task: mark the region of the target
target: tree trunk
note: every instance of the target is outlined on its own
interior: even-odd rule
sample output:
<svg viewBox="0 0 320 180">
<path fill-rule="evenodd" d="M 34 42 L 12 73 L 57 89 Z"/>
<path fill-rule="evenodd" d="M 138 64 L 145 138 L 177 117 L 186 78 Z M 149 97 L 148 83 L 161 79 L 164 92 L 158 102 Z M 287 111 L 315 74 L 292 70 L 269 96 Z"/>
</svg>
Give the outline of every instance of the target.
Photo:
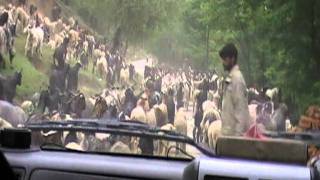
<svg viewBox="0 0 320 180">
<path fill-rule="evenodd" d="M 122 31 L 120 25 L 117 29 L 117 30 L 113 39 L 113 43 L 112 47 L 111 52 L 114 53 L 118 50 L 119 50 L 119 49 L 121 42 L 121 37 Z"/>
<path fill-rule="evenodd" d="M 246 81 L 247 85 L 252 83 L 252 76 L 251 72 L 250 53 L 250 42 L 247 33 L 247 31 L 244 24 L 240 22 L 239 25 L 241 32 L 239 33 L 242 33 L 242 37 L 240 41 L 240 46 L 242 41 L 243 47 L 243 55 L 245 59 L 244 61 L 248 62 L 247 63 L 247 77 Z M 238 62 L 239 64 L 239 61 Z"/>
<path fill-rule="evenodd" d="M 206 33 L 206 68 L 209 68 L 209 46 L 210 32 L 209 27 L 207 24 Z"/>
<path fill-rule="evenodd" d="M 251 84 L 252 82 L 252 76 L 251 67 L 250 52 L 250 45 L 248 41 L 247 55 L 247 59 L 248 73 L 248 78 L 247 82 Z"/>
<path fill-rule="evenodd" d="M 317 8 L 316 3 L 317 3 L 316 0 L 313 0 L 311 3 L 311 22 L 311 35 L 310 33 L 311 39 L 312 57 L 311 61 L 314 61 L 316 65 L 314 71 L 315 79 L 320 80 L 320 74 L 318 73 L 320 69 L 320 57 L 318 51 L 319 44 L 317 38 L 317 27 L 315 27 L 316 25 L 316 13 L 315 15 L 316 9 L 314 8 Z"/>
<path fill-rule="evenodd" d="M 260 66 L 262 74 L 261 75 L 261 80 L 260 87 L 264 86 L 266 83 L 266 79 L 264 73 L 266 70 L 265 57 L 265 53 L 263 50 L 262 54 L 262 58 L 260 60 Z"/>
<path fill-rule="evenodd" d="M 126 57 L 126 55 L 128 48 L 128 39 L 126 39 L 125 44 L 124 52 L 123 53 L 123 57 Z"/>
<path fill-rule="evenodd" d="M 250 52 L 249 48 L 250 48 L 249 42 L 246 37 L 241 37 L 239 40 L 240 50 L 241 48 L 242 54 L 243 59 L 242 64 L 240 64 L 240 67 L 242 67 L 247 70 L 246 72 L 244 69 L 243 74 L 244 74 L 247 85 L 252 83 L 252 79 L 250 59 Z M 238 65 L 240 62 L 239 61 L 239 55 L 238 58 Z"/>
</svg>

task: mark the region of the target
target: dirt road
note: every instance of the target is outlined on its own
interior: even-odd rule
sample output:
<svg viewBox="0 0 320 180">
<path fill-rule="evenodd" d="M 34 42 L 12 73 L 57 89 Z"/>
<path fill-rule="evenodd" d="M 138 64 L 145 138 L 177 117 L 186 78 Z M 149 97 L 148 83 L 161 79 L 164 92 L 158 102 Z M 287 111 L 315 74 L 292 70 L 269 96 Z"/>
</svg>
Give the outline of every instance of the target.
<svg viewBox="0 0 320 180">
<path fill-rule="evenodd" d="M 188 110 L 186 111 L 187 123 L 187 136 L 190 136 L 188 137 L 193 138 L 193 134 L 194 122 L 193 117 L 192 104 L 194 103 L 190 102 L 189 103 Z M 140 59 L 142 60 L 139 60 L 131 62 L 134 66 L 136 71 L 139 75 L 143 77 L 144 73 L 144 70 L 145 66 L 147 63 L 145 59 Z M 199 155 L 199 152 L 194 148 L 190 146 L 187 146 L 187 152 L 192 154 L 193 155 Z"/>
</svg>

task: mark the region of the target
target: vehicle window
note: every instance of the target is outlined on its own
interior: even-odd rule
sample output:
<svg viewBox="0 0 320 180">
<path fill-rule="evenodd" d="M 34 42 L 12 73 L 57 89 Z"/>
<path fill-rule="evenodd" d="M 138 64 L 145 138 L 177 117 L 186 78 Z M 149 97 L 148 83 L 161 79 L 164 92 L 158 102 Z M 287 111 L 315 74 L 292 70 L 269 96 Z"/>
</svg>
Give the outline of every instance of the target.
<svg viewBox="0 0 320 180">
<path fill-rule="evenodd" d="M 260 139 L 303 139 L 307 136 L 313 140 L 308 141 L 310 158 L 320 153 L 316 135 L 320 128 L 320 58 L 319 54 L 320 48 L 320 2 L 315 0 L 306 1 L 252 0 L 115 0 L 49 0 L 43 1 L 7 0 L 0 2 L 0 127 L 31 128 L 33 132 L 33 143 L 45 150 L 51 149 L 84 151 L 90 153 L 119 153 L 168 157 L 192 158 L 215 151 L 217 139 L 222 136 L 230 136 Z"/>
<path fill-rule="evenodd" d="M 43 131 L 39 132 L 33 132 L 33 137 L 42 137 L 40 138 L 33 138 L 33 145 L 39 145 L 44 150 L 60 150 L 64 151 L 93 153 L 108 154 L 138 155 L 149 156 L 161 157 L 166 158 L 173 158 L 192 159 L 200 155 L 202 153 L 199 150 L 190 145 L 186 145 L 185 143 L 181 143 L 167 140 L 156 140 L 151 138 L 145 137 L 114 135 L 106 133 L 90 133 L 78 131 L 79 132 L 61 131 L 48 131 L 46 132 Z"/>
</svg>

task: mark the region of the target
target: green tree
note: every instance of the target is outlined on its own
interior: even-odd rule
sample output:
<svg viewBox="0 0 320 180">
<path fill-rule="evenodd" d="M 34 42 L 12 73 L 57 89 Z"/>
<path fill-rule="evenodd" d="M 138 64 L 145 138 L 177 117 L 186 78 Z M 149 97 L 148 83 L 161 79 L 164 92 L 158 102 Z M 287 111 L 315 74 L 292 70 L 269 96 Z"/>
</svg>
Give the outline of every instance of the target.
<svg viewBox="0 0 320 180">
<path fill-rule="evenodd" d="M 165 26 L 170 18 L 172 13 L 177 5 L 177 1 L 172 0 L 99 0 L 85 1 L 87 0 L 74 0 L 70 3 L 70 7 L 74 7 L 87 22 L 98 30 L 102 34 L 110 33 L 107 35 L 112 41 L 112 51 L 118 50 L 123 46 L 125 51 L 128 43 L 137 44 L 143 43 L 148 38 L 157 30 Z"/>
<path fill-rule="evenodd" d="M 94 0 L 90 1 L 80 0 L 71 0 L 82 17 L 103 34 L 107 35 L 113 42 L 114 49 L 121 47 L 127 47 L 129 43 L 135 45 L 140 45 L 157 56 L 160 61 L 175 62 L 180 65 L 187 58 L 196 68 L 209 69 L 216 69 L 222 73 L 220 59 L 218 55 L 219 50 L 226 42 L 234 42 L 239 50 L 239 62 L 248 85 L 256 84 L 261 87 L 268 86 L 278 86 L 282 91 L 282 98 L 289 106 L 289 111 L 295 115 L 294 119 L 298 119 L 297 114 L 301 114 L 309 104 L 320 104 L 319 94 L 320 90 L 320 36 L 319 32 L 320 28 L 320 2 L 316 0 L 303 1 L 299 0 L 236 0 L 120 0 Z"/>
</svg>

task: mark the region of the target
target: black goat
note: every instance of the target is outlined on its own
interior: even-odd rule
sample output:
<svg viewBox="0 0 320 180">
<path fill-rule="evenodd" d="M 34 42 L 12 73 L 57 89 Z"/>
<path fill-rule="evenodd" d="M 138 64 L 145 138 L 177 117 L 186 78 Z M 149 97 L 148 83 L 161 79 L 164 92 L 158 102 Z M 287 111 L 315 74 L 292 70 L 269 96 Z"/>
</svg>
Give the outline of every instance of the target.
<svg viewBox="0 0 320 180">
<path fill-rule="evenodd" d="M 16 86 L 19 85 L 20 87 L 22 80 L 22 74 L 20 70 L 19 72 L 15 72 L 14 75 L 6 77 L 0 75 L 0 82 L 2 83 L 3 87 L 3 99 L 7 101 L 12 103 L 14 98 L 16 94 Z"/>
</svg>

